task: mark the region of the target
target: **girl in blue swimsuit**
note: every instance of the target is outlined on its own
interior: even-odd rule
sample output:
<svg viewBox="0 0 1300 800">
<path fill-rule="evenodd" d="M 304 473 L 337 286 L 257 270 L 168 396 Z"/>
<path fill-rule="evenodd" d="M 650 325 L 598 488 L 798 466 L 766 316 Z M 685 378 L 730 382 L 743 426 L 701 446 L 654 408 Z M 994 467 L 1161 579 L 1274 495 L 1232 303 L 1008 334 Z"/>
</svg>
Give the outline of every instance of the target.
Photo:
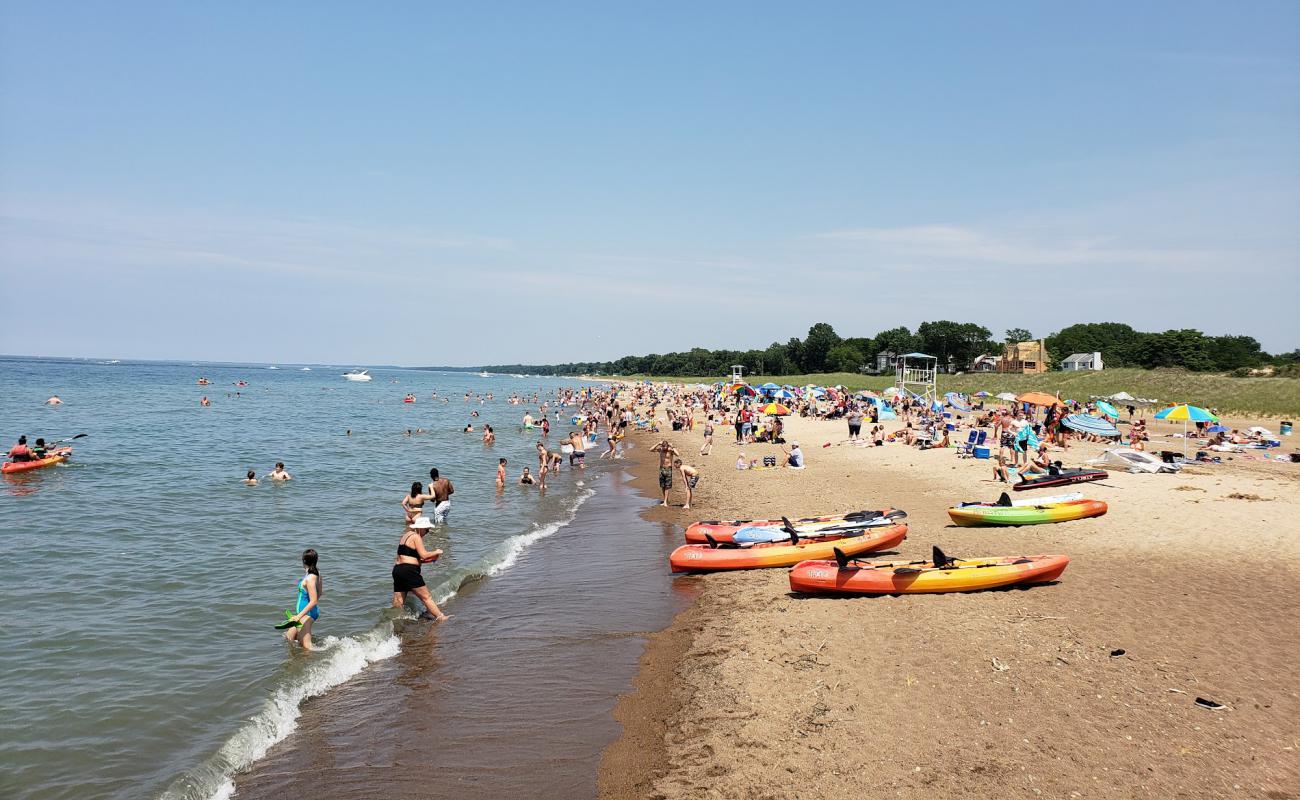
<svg viewBox="0 0 1300 800">
<path fill-rule="evenodd" d="M 312 625 L 319 617 L 319 599 L 323 591 L 323 583 L 317 567 L 318 555 L 314 549 L 306 549 L 302 555 L 302 562 L 306 573 L 298 585 L 298 595 L 295 613 L 291 619 L 302 624 L 297 627 L 289 627 L 284 635 L 289 642 L 297 642 L 307 651 L 315 650 L 311 637 Z"/>
</svg>

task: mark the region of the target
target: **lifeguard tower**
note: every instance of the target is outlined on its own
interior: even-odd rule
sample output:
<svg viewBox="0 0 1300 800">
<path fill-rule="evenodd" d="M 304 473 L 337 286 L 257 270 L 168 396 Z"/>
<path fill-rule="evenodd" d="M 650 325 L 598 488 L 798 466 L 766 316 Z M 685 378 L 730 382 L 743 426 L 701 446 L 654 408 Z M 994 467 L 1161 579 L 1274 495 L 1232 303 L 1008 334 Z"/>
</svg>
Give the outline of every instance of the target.
<svg viewBox="0 0 1300 800">
<path fill-rule="evenodd" d="M 743 365 L 731 365 L 731 384 L 739 384 L 744 383 L 744 369 Z"/>
<path fill-rule="evenodd" d="M 896 363 L 896 387 L 905 397 L 910 393 L 923 397 L 929 409 L 938 401 L 937 388 L 937 357 L 921 353 L 908 353 L 898 357 Z"/>
</svg>

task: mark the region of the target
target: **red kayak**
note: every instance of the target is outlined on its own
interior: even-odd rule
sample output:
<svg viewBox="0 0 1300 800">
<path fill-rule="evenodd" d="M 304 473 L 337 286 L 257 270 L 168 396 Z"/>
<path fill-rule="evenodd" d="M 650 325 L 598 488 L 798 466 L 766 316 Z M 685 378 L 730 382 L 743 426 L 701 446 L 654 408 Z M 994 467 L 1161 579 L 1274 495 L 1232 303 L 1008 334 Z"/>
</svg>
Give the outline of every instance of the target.
<svg viewBox="0 0 1300 800">
<path fill-rule="evenodd" d="M 66 461 L 71 454 L 73 448 L 65 447 L 50 451 L 46 458 L 23 462 L 6 462 L 0 466 L 0 473 L 5 474 L 19 473 L 43 468 Z"/>
</svg>

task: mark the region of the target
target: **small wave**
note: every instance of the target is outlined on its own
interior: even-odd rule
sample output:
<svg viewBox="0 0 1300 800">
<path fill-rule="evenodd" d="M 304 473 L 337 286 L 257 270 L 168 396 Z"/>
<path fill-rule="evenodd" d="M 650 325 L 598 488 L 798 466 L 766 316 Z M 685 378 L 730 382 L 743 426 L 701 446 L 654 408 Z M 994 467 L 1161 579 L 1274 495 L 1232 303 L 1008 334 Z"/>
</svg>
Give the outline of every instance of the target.
<svg viewBox="0 0 1300 800">
<path fill-rule="evenodd" d="M 579 509 L 595 492 L 591 489 L 586 489 L 579 494 L 563 519 L 544 524 L 534 523 L 532 530 L 505 540 L 480 561 L 464 570 L 454 573 L 438 586 L 433 594 L 437 603 L 441 604 L 455 596 L 461 587 L 472 581 L 497 575 L 510 568 L 530 545 L 554 534 L 573 522 Z"/>
<path fill-rule="evenodd" d="M 271 747 L 289 735 L 295 729 L 302 702 L 343 683 L 374 662 L 394 657 L 400 652 L 400 643 L 389 622 L 356 637 L 324 637 L 323 652 L 299 674 L 288 677 L 265 703 L 264 707 L 231 736 L 213 757 L 176 781 L 161 795 L 161 800 L 190 800 L 200 798 L 227 800 L 234 795 L 234 776 L 264 756 Z"/>
</svg>

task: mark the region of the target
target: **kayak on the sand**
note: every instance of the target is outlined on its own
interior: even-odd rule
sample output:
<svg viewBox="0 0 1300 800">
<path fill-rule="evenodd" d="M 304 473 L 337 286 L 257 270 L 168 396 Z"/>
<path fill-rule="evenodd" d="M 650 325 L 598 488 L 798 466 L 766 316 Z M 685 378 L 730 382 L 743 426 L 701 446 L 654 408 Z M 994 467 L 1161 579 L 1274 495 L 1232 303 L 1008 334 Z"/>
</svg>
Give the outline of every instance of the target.
<svg viewBox="0 0 1300 800">
<path fill-rule="evenodd" d="M 708 544 L 688 544 L 679 547 L 670 554 L 669 560 L 673 572 L 693 572 L 780 567 L 787 567 L 804 560 L 831 557 L 837 547 L 850 556 L 892 548 L 906 539 L 907 525 L 901 523 L 886 527 L 861 528 L 856 531 L 804 537 L 792 532 L 785 541 L 757 543 L 746 545 L 716 541 Z"/>
<path fill-rule="evenodd" d="M 953 522 L 959 526 L 985 526 L 1030 525 L 1062 522 L 1104 515 L 1108 508 L 1106 502 L 1082 498 L 1056 502 L 1051 498 L 1043 498 L 1037 502 L 1023 501 L 1013 504 L 1004 492 L 998 503 L 978 504 L 966 504 L 948 509 L 948 513 Z"/>
<path fill-rule="evenodd" d="M 64 462 L 71 456 L 72 447 L 64 447 L 50 452 L 45 458 L 22 462 L 6 462 L 0 466 L 0 473 L 9 474 L 24 472 L 43 468 Z"/>
<path fill-rule="evenodd" d="M 892 526 L 906 517 L 906 512 L 894 511 L 889 514 L 850 521 L 826 523 L 816 523 L 802 526 L 760 527 L 747 527 L 739 529 L 732 537 L 732 541 L 738 544 L 748 544 L 789 540 L 789 534 L 792 529 L 801 537 L 814 536 L 825 536 L 839 533 L 851 535 L 855 532 L 865 529 Z"/>
<path fill-rule="evenodd" d="M 966 592 L 1024 584 L 1044 583 L 1056 580 L 1070 563 L 1067 555 L 1008 556 L 967 559 L 948 558 L 936 547 L 930 561 L 859 561 L 840 549 L 835 552 L 835 560 L 807 560 L 796 565 L 789 573 L 791 591 L 807 594 L 889 594 Z"/>
<path fill-rule="evenodd" d="M 730 542 L 738 531 L 748 528 L 779 528 L 790 522 L 802 536 L 806 531 L 810 534 L 820 527 L 825 527 L 847 523 L 871 520 L 898 520 L 906 518 L 906 513 L 896 509 L 884 509 L 882 510 L 863 510 L 842 514 L 803 518 L 791 521 L 780 519 L 733 520 L 725 521 L 701 521 L 688 526 L 685 533 L 685 538 L 688 543 L 707 543 L 709 536 L 719 542 Z"/>
<path fill-rule="evenodd" d="M 1069 485 L 1084 482 L 1103 480 L 1109 477 L 1108 471 L 1093 469 L 1071 469 L 1069 470 L 1061 470 L 1054 474 L 1043 475 L 1023 480 L 1013 485 L 1013 489 L 1019 491 L 1030 489 Z"/>
</svg>

